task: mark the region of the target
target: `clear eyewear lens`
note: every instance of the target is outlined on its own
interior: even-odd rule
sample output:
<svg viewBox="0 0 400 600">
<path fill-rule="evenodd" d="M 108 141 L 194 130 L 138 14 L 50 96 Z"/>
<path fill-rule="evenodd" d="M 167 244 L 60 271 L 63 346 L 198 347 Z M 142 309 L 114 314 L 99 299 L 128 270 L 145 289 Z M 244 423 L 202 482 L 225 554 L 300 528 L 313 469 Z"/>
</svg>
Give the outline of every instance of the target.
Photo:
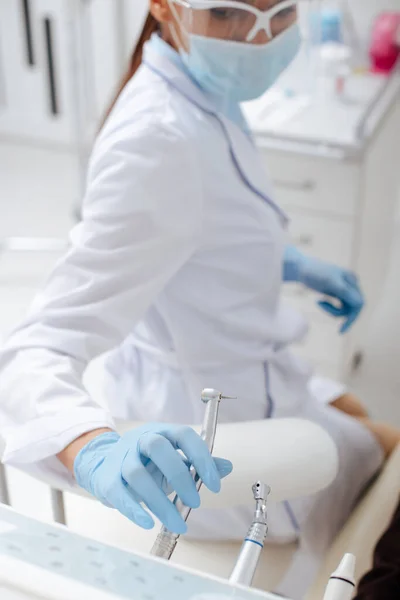
<svg viewBox="0 0 400 600">
<path fill-rule="evenodd" d="M 259 8 L 265 5 L 265 0 L 258 0 L 253 4 L 246 4 L 240 0 L 174 0 L 180 5 L 191 9 L 190 22 L 186 24 L 191 33 L 207 37 L 242 42 L 253 42 L 260 31 L 264 31 L 269 39 L 277 36 L 297 21 L 297 10 L 298 0 L 285 0 L 266 10 Z M 261 43 L 266 42 L 264 38 Z"/>
<path fill-rule="evenodd" d="M 277 36 L 297 22 L 298 16 L 298 9 L 297 2 L 290 2 L 282 3 L 282 7 L 273 15 L 271 17 L 269 22 L 270 30 L 270 34 L 272 38 Z"/>
</svg>

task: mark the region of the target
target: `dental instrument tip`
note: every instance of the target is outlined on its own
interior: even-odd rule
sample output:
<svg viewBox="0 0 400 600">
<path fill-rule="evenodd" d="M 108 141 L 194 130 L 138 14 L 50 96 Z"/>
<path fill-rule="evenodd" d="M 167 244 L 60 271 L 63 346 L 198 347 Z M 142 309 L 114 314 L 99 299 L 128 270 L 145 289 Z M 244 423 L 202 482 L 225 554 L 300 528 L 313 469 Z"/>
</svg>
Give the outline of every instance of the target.
<svg viewBox="0 0 400 600">
<path fill-rule="evenodd" d="M 355 582 L 355 575 L 356 559 L 353 554 L 347 553 L 342 559 L 337 569 L 332 573 L 325 592 L 324 600 L 349 600 L 354 596 Z"/>
<path fill-rule="evenodd" d="M 257 481 L 253 486 L 252 489 L 255 501 L 256 500 L 265 500 L 271 492 L 271 488 L 267 485 L 261 481 Z"/>
<path fill-rule="evenodd" d="M 204 403 L 207 403 L 214 400 L 218 400 L 219 401 L 223 399 L 236 399 L 238 398 L 223 395 L 220 391 L 211 388 L 207 388 L 202 391 L 201 398 Z"/>
<path fill-rule="evenodd" d="M 356 559 L 354 555 L 350 553 L 346 553 L 343 557 L 336 571 L 332 575 L 332 577 L 340 577 L 354 583 L 355 575 Z"/>
<path fill-rule="evenodd" d="M 217 390 L 211 388 L 207 388 L 202 391 L 201 396 L 201 400 L 205 403 L 207 403 L 213 400 L 221 400 L 222 398 L 222 393 Z"/>
</svg>

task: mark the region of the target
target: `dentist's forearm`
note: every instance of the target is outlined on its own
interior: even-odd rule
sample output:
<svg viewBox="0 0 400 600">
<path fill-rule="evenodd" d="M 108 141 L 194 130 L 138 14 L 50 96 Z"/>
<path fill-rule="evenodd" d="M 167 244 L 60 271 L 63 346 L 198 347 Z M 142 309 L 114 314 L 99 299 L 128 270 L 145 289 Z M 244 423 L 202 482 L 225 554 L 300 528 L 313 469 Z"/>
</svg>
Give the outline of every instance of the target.
<svg viewBox="0 0 400 600">
<path fill-rule="evenodd" d="M 86 433 L 82 435 L 76 439 L 57 455 L 58 458 L 67 469 L 73 474 L 74 462 L 76 457 L 82 448 L 87 445 L 90 441 L 99 435 L 113 431 L 108 428 L 101 428 Z"/>
</svg>

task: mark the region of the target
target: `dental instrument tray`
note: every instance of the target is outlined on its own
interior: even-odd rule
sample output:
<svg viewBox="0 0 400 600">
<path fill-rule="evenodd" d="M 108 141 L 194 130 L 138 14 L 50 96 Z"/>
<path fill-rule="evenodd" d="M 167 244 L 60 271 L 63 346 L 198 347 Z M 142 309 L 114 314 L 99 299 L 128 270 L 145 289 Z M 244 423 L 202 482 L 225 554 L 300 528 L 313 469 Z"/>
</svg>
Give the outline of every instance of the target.
<svg viewBox="0 0 400 600">
<path fill-rule="evenodd" d="M 63 526 L 45 524 L 22 515 L 0 504 L 0 600 L 117 600 L 121 599 L 144 600 L 278 600 L 277 596 L 232 584 L 227 581 L 176 566 L 170 562 L 149 556 L 142 556 L 108 546 L 73 533 Z"/>
</svg>

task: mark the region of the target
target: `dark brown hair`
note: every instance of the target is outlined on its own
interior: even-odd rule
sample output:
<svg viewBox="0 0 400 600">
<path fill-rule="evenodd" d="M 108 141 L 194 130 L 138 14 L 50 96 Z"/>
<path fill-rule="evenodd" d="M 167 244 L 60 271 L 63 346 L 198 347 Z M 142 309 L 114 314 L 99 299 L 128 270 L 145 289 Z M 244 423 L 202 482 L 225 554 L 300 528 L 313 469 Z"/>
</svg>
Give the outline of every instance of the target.
<svg viewBox="0 0 400 600">
<path fill-rule="evenodd" d="M 127 84 L 132 78 L 141 64 L 142 60 L 143 50 L 145 43 L 149 40 L 153 33 L 157 32 L 159 29 L 159 23 L 149 12 L 148 14 L 145 23 L 129 63 L 129 66 L 120 83 L 117 92 L 106 113 L 103 120 L 103 126 L 115 105 L 120 95 Z"/>
</svg>

